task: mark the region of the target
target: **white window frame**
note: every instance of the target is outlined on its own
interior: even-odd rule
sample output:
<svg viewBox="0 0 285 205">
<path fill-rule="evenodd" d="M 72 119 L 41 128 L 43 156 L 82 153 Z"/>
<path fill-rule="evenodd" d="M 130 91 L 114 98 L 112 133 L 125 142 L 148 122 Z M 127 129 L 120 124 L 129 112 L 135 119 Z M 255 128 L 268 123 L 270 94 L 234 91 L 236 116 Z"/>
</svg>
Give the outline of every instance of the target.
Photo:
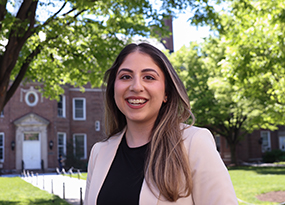
<svg viewBox="0 0 285 205">
<path fill-rule="evenodd" d="M 73 120 L 86 120 L 86 99 L 84 98 L 73 98 Z M 75 113 L 75 108 L 76 110 L 75 105 L 75 101 L 77 100 L 83 100 L 83 117 L 81 118 L 76 118 Z"/>
<path fill-rule="evenodd" d="M 283 143 L 282 142 L 283 141 L 284 143 L 285 137 L 285 136 L 279 136 L 279 149 L 283 151 L 285 151 L 285 147 Z M 282 143 L 283 144 L 283 148 L 282 145 Z"/>
<path fill-rule="evenodd" d="M 73 150 L 74 156 L 76 156 L 75 149 L 76 151 L 76 147 L 75 140 L 76 136 L 81 135 L 85 136 L 84 137 L 84 156 L 81 158 L 79 159 L 87 159 L 87 138 L 86 134 L 82 133 L 77 133 L 73 134 Z"/>
<path fill-rule="evenodd" d="M 28 106 L 32 107 L 36 106 L 39 100 L 38 95 L 35 91 L 31 90 L 27 92 L 25 96 L 25 101 Z M 32 95 L 34 95 L 35 99 L 34 102 L 30 102 L 29 100 L 29 96 Z"/>
<path fill-rule="evenodd" d="M 58 118 L 59 117 L 65 118 L 66 116 L 66 99 L 65 95 L 60 95 L 62 98 L 62 116 L 61 116 L 57 114 Z M 59 109 L 57 105 L 57 111 L 58 113 L 58 109 Z"/>
<path fill-rule="evenodd" d="M 270 131 L 261 131 L 260 134 L 260 136 L 262 140 L 261 149 L 262 147 L 262 153 L 263 153 L 267 151 L 271 151 L 271 140 Z M 265 133 L 267 134 L 266 138 L 267 137 L 267 142 L 268 142 L 267 146 L 264 146 L 264 139 L 265 137 L 262 135 Z"/>
<path fill-rule="evenodd" d="M 3 153 L 2 152 L 3 159 L 0 159 L 0 163 L 1 161 L 3 164 L 5 157 L 5 136 L 3 132 L 0 132 L 0 135 L 2 135 L 3 143 L 2 141 L 3 145 L 1 147 L 0 145 L 1 149 L 2 147 Z"/>
<path fill-rule="evenodd" d="M 58 158 L 59 156 L 59 147 L 63 147 L 63 155 L 64 153 L 63 157 L 66 156 L 66 133 L 62 132 L 58 132 L 57 135 L 57 148 Z M 63 145 L 59 145 L 58 141 L 59 143 L 59 135 L 63 135 Z"/>
</svg>

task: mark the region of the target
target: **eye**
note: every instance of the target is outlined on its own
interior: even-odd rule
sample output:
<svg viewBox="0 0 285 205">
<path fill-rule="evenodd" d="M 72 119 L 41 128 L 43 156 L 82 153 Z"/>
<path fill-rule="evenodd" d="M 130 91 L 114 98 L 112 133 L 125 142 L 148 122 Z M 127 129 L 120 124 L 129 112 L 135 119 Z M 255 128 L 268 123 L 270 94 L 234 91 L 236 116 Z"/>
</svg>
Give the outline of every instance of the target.
<svg viewBox="0 0 285 205">
<path fill-rule="evenodd" d="M 129 75 L 125 74 L 121 76 L 120 75 L 119 79 L 126 80 L 130 79 L 132 77 Z"/>
<path fill-rule="evenodd" d="M 144 79 L 149 80 L 155 80 L 155 78 L 149 75 L 148 75 L 144 77 Z"/>
</svg>

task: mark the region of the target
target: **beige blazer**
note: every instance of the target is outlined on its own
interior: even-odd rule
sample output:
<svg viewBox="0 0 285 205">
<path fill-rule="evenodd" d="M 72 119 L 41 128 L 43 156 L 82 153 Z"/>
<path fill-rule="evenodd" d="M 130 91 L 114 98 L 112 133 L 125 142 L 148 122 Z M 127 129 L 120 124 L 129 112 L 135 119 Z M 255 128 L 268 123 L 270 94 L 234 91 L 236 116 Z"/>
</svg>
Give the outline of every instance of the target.
<svg viewBox="0 0 285 205">
<path fill-rule="evenodd" d="M 154 188 L 155 195 L 152 193 L 144 179 L 140 195 L 140 205 L 165 205 L 169 204 L 182 205 L 236 205 L 238 204 L 234 189 L 227 169 L 221 159 L 219 154 L 216 150 L 215 140 L 209 130 L 193 126 L 183 131 L 183 137 L 185 146 L 188 153 L 193 182 L 193 192 L 189 197 L 181 198 L 175 202 L 171 202 L 167 201 L 160 195 L 158 190 Z M 97 202 L 97 197 L 116 153 L 118 147 L 125 131 L 110 138 L 108 141 L 96 143 L 92 148 L 89 160 L 84 205 L 95 205 Z"/>
</svg>

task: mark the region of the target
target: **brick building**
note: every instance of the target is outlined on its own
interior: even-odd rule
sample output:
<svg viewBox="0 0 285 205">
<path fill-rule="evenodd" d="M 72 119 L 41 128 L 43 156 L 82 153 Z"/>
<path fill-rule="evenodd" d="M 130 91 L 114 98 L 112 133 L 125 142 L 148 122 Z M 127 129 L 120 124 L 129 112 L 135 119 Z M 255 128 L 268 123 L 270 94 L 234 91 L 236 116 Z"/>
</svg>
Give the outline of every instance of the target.
<svg viewBox="0 0 285 205">
<path fill-rule="evenodd" d="M 236 155 L 238 163 L 247 162 L 253 162 L 257 163 L 262 162 L 262 157 L 266 151 L 279 150 L 285 151 L 285 126 L 280 126 L 278 130 L 273 131 L 269 130 L 256 130 L 251 133 L 246 135 L 242 141 L 237 145 L 236 150 Z M 230 149 L 225 139 L 219 136 L 215 136 L 217 147 L 223 159 L 226 164 L 230 164 L 231 156 Z"/>
<path fill-rule="evenodd" d="M 53 170 L 58 166 L 58 157 L 61 153 L 66 159 L 66 167 L 71 164 L 83 169 L 85 168 L 92 145 L 96 142 L 104 138 L 103 123 L 103 94 L 101 89 L 95 89 L 87 86 L 84 93 L 78 88 L 67 86 L 64 87 L 65 93 L 60 97 L 60 101 L 52 100 L 43 97 L 41 93 L 35 88 L 39 84 L 29 83 L 19 87 L 14 95 L 4 109 L 0 117 L 0 169 L 7 172 L 15 171 L 19 172 L 23 169 L 48 171 Z"/>
<path fill-rule="evenodd" d="M 255 161 L 261 161 L 262 157 L 262 156 L 266 151 L 279 150 L 285 151 L 285 128 L 284 126 L 280 126 L 278 130 L 273 131 L 267 130 L 256 130 L 252 133 L 247 135 L 243 141 L 238 145 L 237 149 L 238 159 L 241 161 L 246 161 L 250 162 Z"/>
</svg>

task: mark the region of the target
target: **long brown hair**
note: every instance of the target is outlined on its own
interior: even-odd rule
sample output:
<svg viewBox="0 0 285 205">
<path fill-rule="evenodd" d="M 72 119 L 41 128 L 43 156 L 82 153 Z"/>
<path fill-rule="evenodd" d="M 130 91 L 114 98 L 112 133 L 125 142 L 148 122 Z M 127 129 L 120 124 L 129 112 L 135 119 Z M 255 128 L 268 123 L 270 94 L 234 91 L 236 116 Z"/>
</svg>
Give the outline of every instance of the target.
<svg viewBox="0 0 285 205">
<path fill-rule="evenodd" d="M 114 99 L 114 85 L 118 68 L 129 54 L 138 51 L 149 55 L 163 72 L 165 76 L 165 92 L 167 96 L 167 102 L 163 103 L 151 133 L 150 140 L 149 150 L 146 162 L 145 172 L 146 181 L 151 189 L 151 184 L 155 185 L 163 196 L 169 201 L 176 201 L 180 198 L 189 196 L 192 191 L 192 181 L 189 162 L 183 142 L 182 136 L 181 123 L 185 122 L 191 115 L 193 124 L 195 119 L 191 111 L 188 96 L 185 88 L 171 64 L 165 55 L 159 50 L 153 46 L 145 43 L 139 44 L 129 44 L 119 54 L 111 68 L 105 72 L 104 81 L 108 84 L 106 85 L 105 110 L 105 127 L 109 138 L 123 130 L 127 125 L 125 117 L 118 108 Z"/>
</svg>

